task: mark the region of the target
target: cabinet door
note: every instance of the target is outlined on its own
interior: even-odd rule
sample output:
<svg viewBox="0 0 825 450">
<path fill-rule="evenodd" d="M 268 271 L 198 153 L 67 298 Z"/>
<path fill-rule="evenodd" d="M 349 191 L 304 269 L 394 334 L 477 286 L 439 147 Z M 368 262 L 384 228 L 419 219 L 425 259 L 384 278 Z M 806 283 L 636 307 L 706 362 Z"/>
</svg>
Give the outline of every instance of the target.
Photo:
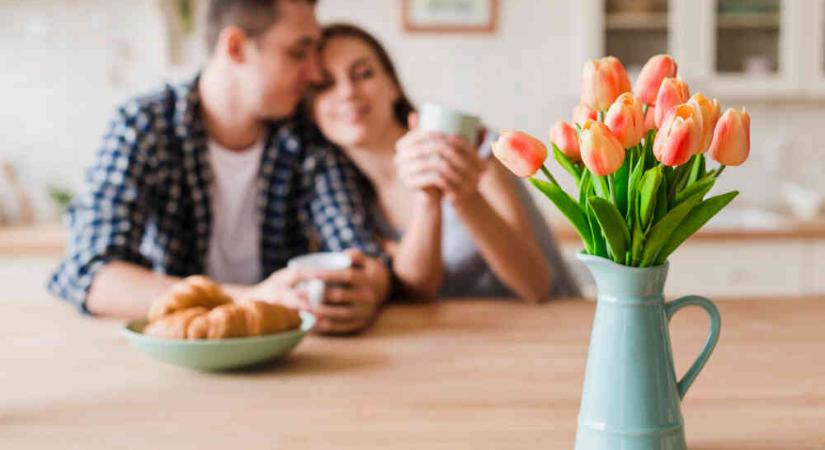
<svg viewBox="0 0 825 450">
<path fill-rule="evenodd" d="M 813 246 L 813 260 L 808 272 L 810 278 L 812 293 L 819 294 L 825 294 L 825 238 L 814 242 L 816 243 Z"/>
<path fill-rule="evenodd" d="M 768 242 L 738 242 L 732 243 L 710 242 L 690 242 L 677 249 L 671 257 L 666 292 L 668 298 L 691 294 L 713 297 L 757 298 L 770 296 L 779 298 L 811 294 L 810 273 L 806 268 L 809 242 L 797 240 L 776 240 Z M 593 298 L 596 293 L 595 285 L 588 271 L 574 256 L 581 248 L 580 244 L 565 243 L 562 247 L 562 254 L 580 285 L 584 295 Z M 825 242 L 818 244 L 818 267 L 821 267 L 818 289 L 825 292 Z"/>
<path fill-rule="evenodd" d="M 705 243 L 689 242 L 674 252 L 670 259 L 670 268 L 668 277 L 667 292 L 671 295 L 697 294 L 698 295 L 752 298 L 767 296 L 777 297 L 802 295 L 807 292 L 806 273 L 806 245 L 804 241 L 794 240 L 773 240 L 768 242 Z"/>
<path fill-rule="evenodd" d="M 674 0 L 674 15 L 685 18 L 678 22 L 674 31 L 674 46 L 687 56 L 692 67 L 686 67 L 686 77 L 693 87 L 705 90 L 707 94 L 724 98 L 775 97 L 799 96 L 803 89 L 804 54 L 803 43 L 810 47 L 810 36 L 806 37 L 805 16 L 810 13 L 807 0 Z"/>
</svg>

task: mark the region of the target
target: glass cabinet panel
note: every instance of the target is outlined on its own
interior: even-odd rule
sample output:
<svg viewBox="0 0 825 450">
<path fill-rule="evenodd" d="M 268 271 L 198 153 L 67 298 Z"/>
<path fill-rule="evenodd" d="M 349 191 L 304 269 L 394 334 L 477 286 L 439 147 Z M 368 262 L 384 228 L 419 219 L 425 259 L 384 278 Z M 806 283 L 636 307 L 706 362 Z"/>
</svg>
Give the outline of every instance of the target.
<svg viewBox="0 0 825 450">
<path fill-rule="evenodd" d="M 605 0 L 605 23 L 604 44 L 605 54 L 618 57 L 624 64 L 629 72 L 636 72 L 653 54 L 668 53 L 669 22 L 668 17 L 668 0 Z"/>
<path fill-rule="evenodd" d="M 780 0 L 717 0 L 716 9 L 716 72 L 720 74 L 740 74 L 750 76 L 776 75 L 779 70 L 780 29 L 782 9 Z"/>
</svg>

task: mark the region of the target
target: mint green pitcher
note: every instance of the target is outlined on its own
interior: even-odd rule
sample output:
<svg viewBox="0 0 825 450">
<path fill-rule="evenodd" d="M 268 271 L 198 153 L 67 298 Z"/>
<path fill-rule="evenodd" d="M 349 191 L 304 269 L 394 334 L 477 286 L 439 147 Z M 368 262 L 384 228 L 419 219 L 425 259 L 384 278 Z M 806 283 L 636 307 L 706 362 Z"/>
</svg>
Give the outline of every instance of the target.
<svg viewBox="0 0 825 450">
<path fill-rule="evenodd" d="M 687 296 L 665 303 L 663 291 L 668 269 L 668 263 L 656 267 L 642 268 L 619 265 L 605 258 L 579 253 L 578 258 L 589 268 L 595 279 L 598 292 L 576 435 L 575 450 L 686 450 L 684 427 L 680 406 L 681 400 L 709 357 L 717 342 L 720 329 L 720 317 L 717 309 L 709 299 L 697 296 Z M 710 317 L 710 331 L 702 351 L 682 379 L 677 381 L 673 362 L 668 326 L 673 315 L 682 308 L 691 305 L 702 307 Z"/>
</svg>

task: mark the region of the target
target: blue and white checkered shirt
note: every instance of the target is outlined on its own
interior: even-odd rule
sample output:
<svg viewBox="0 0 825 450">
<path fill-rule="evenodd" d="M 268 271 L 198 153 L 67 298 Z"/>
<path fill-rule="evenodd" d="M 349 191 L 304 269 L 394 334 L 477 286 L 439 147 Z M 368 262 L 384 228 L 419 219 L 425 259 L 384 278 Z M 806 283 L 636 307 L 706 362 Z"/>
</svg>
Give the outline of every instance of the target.
<svg viewBox="0 0 825 450">
<path fill-rule="evenodd" d="M 85 187 L 72 204 L 68 217 L 70 236 L 67 256 L 50 279 L 48 287 L 52 293 L 78 305 L 84 312 L 87 293 L 97 271 L 108 262 L 116 260 L 137 264 L 165 274 L 180 276 L 203 273 L 210 232 L 211 217 L 209 191 L 212 175 L 207 159 L 207 134 L 202 117 L 196 79 L 178 86 L 167 85 L 150 95 L 132 100 L 119 109 L 86 176 Z M 364 202 L 364 181 L 341 153 L 323 141 L 316 129 L 304 120 L 294 119 L 270 124 L 260 167 L 258 200 L 261 213 L 261 262 L 264 276 L 284 266 L 289 258 L 308 251 L 311 239 L 317 241 L 322 250 L 338 251 L 349 248 L 360 248 L 368 254 L 385 258 Z"/>
</svg>

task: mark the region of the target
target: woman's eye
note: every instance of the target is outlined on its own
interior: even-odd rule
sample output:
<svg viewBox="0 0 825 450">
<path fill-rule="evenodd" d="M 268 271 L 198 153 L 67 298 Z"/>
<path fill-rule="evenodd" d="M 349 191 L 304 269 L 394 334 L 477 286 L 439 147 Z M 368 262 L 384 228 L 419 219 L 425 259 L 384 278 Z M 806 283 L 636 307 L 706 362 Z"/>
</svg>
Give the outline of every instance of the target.
<svg viewBox="0 0 825 450">
<path fill-rule="evenodd" d="M 371 78 L 374 72 L 370 69 L 361 69 L 356 71 L 353 74 L 353 79 L 357 81 L 358 80 L 362 80 Z"/>
</svg>

